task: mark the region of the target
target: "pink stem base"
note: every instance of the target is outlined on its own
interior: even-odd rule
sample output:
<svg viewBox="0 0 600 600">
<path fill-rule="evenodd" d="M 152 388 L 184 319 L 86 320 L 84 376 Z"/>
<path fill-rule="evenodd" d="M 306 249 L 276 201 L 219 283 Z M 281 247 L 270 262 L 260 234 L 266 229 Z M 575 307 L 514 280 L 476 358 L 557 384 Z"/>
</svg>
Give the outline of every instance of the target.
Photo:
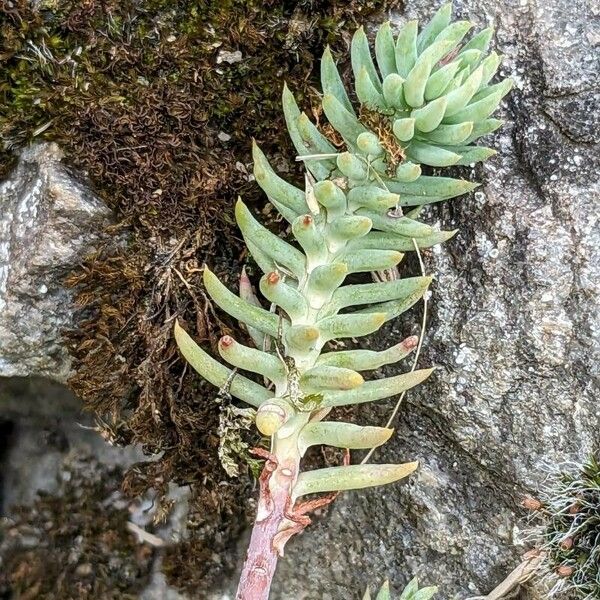
<svg viewBox="0 0 600 600">
<path fill-rule="evenodd" d="M 260 494 L 256 518 L 236 595 L 236 600 L 267 600 L 279 555 L 278 549 L 274 542 L 289 506 L 292 481 L 297 470 L 297 465 L 285 465 L 284 469 L 275 456 L 261 449 L 254 449 L 252 452 L 267 459 L 260 478 Z"/>
<path fill-rule="evenodd" d="M 298 471 L 298 463 L 290 460 L 287 465 L 281 465 L 275 456 L 262 449 L 254 448 L 252 453 L 267 459 L 260 477 L 260 494 L 257 515 L 252 532 L 250 542 L 236 594 L 235 600 L 268 600 L 271 585 L 279 556 L 283 554 L 283 548 L 290 537 L 300 532 L 312 522 L 307 513 L 328 505 L 337 497 L 338 492 L 333 492 L 316 499 L 307 501 L 291 506 L 291 494 L 292 484 Z M 347 449 L 344 455 L 344 466 L 350 463 L 350 454 Z"/>
<path fill-rule="evenodd" d="M 285 507 L 288 500 L 287 490 L 279 490 L 283 492 L 272 497 L 271 513 L 261 521 L 255 521 L 248 550 L 235 598 L 239 600 L 267 600 L 278 559 L 278 552 L 274 546 L 274 539 L 284 518 Z"/>
</svg>

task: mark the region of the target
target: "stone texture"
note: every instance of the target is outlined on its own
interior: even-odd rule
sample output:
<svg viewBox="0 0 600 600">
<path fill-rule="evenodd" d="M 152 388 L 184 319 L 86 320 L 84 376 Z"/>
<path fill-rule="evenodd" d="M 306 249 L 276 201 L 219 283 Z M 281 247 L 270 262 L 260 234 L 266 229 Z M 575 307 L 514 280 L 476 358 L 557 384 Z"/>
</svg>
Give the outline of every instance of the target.
<svg viewBox="0 0 600 600">
<path fill-rule="evenodd" d="M 60 381 L 65 381 L 70 371 L 70 358 L 61 337 L 63 329 L 72 325 L 73 313 L 70 293 L 63 287 L 63 279 L 85 256 L 93 251 L 110 219 L 111 212 L 88 188 L 73 177 L 61 163 L 62 154 L 55 144 L 40 144 L 23 151 L 16 168 L 9 178 L 0 185 L 0 376 L 42 375 Z"/>
<path fill-rule="evenodd" d="M 64 386 L 41 378 L 0 378 L 0 426 L 2 430 L 0 449 L 0 507 L 2 514 L 10 513 L 11 506 L 22 504 L 31 504 L 39 492 L 55 494 L 65 473 L 65 462 L 81 462 L 91 457 L 100 464 L 106 467 L 120 466 L 124 469 L 144 457 L 139 447 L 118 448 L 107 444 L 94 428 L 95 424 L 92 415 L 82 414 L 80 401 Z"/>
<path fill-rule="evenodd" d="M 342 495 L 324 517 L 288 546 L 273 587 L 272 600 L 357 598 L 369 582 L 372 588 L 388 576 L 397 590 L 414 574 L 441 587 L 440 598 L 465 598 L 489 592 L 516 566 L 525 547 L 520 495 L 535 490 L 548 468 L 561 461 L 582 459 L 599 442 L 598 361 L 600 350 L 600 253 L 598 165 L 599 11 L 590 1 L 472 0 L 455 2 L 457 16 L 497 26 L 496 48 L 506 56 L 502 74 L 514 76 L 517 86 L 502 106 L 507 125 L 491 142 L 500 154 L 474 173 L 462 173 L 485 183 L 475 194 L 431 209 L 427 216 L 447 228 L 460 227 L 458 237 L 426 256 L 427 270 L 436 274 L 429 326 L 421 364 L 441 367 L 429 382 L 407 396 L 393 440 L 373 457 L 378 462 L 420 459 L 421 469 L 408 483 Z M 105 208 L 67 174 L 53 145 L 26 151 L 13 177 L 0 187 L 2 206 L 0 237 L 0 308 L 1 374 L 42 373 L 63 380 L 69 369 L 68 357 L 58 338 L 59 328 L 69 324 L 68 294 L 56 283 L 90 248 L 109 216 Z M 34 455 L 32 462 L 48 460 L 32 429 L 5 458 L 9 474 L 27 466 L 10 462 Z M 429 17 L 439 4 L 430 0 L 416 0 L 392 20 Z M 393 404 L 362 408 L 356 419 L 368 424 L 384 423 Z M 145 598 L 177 597 L 157 571 Z M 407 332 L 408 321 L 392 324 L 375 344 L 386 346 Z M 13 397 L 4 407 L 17 412 L 20 402 Z M 25 486 L 18 496 L 25 498 L 32 488 Z"/>
<path fill-rule="evenodd" d="M 373 458 L 380 462 L 420 459 L 422 467 L 409 483 L 342 495 L 325 518 L 289 545 L 275 582 L 273 600 L 288 598 L 357 598 L 368 582 L 373 586 L 389 575 L 397 590 L 415 573 L 425 582 L 440 584 L 442 598 L 462 598 L 489 592 L 517 565 L 524 550 L 523 513 L 518 504 L 523 492 L 534 491 L 549 467 L 561 461 L 583 459 L 599 440 L 600 415 L 598 373 L 600 346 L 600 190 L 598 185 L 599 91 L 599 9 L 584 1 L 471 0 L 455 3 L 457 16 L 497 26 L 496 49 L 506 56 L 502 72 L 515 78 L 516 88 L 504 103 L 505 128 L 491 142 L 500 154 L 470 176 L 485 183 L 475 194 L 433 209 L 428 215 L 446 228 L 461 227 L 457 237 L 428 256 L 428 271 L 436 274 L 430 323 L 421 365 L 436 364 L 441 368 L 430 381 L 408 395 L 393 440 Z M 432 15 L 438 2 L 420 0 L 409 4 L 405 13 L 393 16 L 393 22 Z M 386 411 L 373 406 L 361 413 L 361 423 L 385 423 Z M 384 347 L 406 330 L 398 323 L 379 343 Z"/>
</svg>

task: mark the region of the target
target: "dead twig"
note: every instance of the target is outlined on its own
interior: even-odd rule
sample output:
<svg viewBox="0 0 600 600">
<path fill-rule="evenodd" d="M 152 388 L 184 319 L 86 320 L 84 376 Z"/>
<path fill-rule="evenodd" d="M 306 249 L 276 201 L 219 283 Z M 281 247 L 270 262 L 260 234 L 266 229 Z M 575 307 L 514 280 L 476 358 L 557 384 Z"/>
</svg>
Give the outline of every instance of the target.
<svg viewBox="0 0 600 600">
<path fill-rule="evenodd" d="M 468 598 L 467 600 L 501 600 L 511 598 L 518 590 L 521 585 L 531 579 L 539 567 L 544 557 L 544 553 L 534 550 L 525 554 L 524 559 L 498 586 L 487 595 Z"/>
<path fill-rule="evenodd" d="M 146 531 L 134 523 L 128 520 L 127 525 L 127 529 L 131 532 L 136 535 L 140 543 L 146 543 L 153 547 L 159 548 L 164 546 L 165 542 L 159 537 L 153 534 Z"/>
</svg>

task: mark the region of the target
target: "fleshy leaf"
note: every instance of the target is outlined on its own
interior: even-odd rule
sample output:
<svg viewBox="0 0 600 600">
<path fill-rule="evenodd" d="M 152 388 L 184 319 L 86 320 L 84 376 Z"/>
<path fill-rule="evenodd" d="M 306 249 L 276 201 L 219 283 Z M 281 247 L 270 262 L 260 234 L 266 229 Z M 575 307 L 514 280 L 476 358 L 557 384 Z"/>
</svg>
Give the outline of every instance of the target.
<svg viewBox="0 0 600 600">
<path fill-rule="evenodd" d="M 198 346 L 192 339 L 179 325 L 176 320 L 174 327 L 174 333 L 176 341 L 181 352 L 187 361 L 200 375 L 219 388 L 223 387 L 232 374 L 231 370 L 219 363 Z M 231 382 L 230 393 L 234 396 L 253 406 L 257 407 L 264 401 L 273 396 L 273 393 L 256 383 L 236 373 Z"/>
<path fill-rule="evenodd" d="M 330 94 L 335 97 L 342 107 L 352 114 L 354 114 L 353 108 L 346 91 L 334 61 L 329 47 L 326 47 L 321 62 L 321 82 L 323 94 Z"/>
<path fill-rule="evenodd" d="M 375 401 L 391 397 L 399 394 L 419 384 L 426 379 L 435 370 L 431 368 L 429 369 L 416 370 L 405 374 L 392 377 L 368 381 L 358 388 L 346 391 L 331 391 L 324 393 L 323 407 L 349 405 Z"/>
<path fill-rule="evenodd" d="M 305 372 L 300 379 L 302 390 L 321 391 L 325 389 L 332 390 L 346 390 L 356 388 L 364 383 L 362 376 L 357 372 L 349 368 L 324 365 L 313 367 Z"/>
<path fill-rule="evenodd" d="M 348 285 L 341 287 L 333 294 L 330 306 L 334 310 L 352 306 L 397 300 L 409 301 L 411 305 L 423 295 L 431 283 L 432 277 L 420 277 L 406 278 L 388 282 Z"/>
<path fill-rule="evenodd" d="M 395 266 L 402 260 L 403 256 L 400 252 L 389 250 L 382 250 L 375 248 L 367 250 L 363 250 L 355 246 L 356 250 L 349 251 L 338 258 L 346 265 L 348 273 L 369 272 L 387 269 Z M 409 249 L 413 250 L 415 246 L 411 245 Z M 367 236 L 355 240 L 358 241 L 367 237 Z M 400 239 L 396 236 L 396 240 Z"/>
<path fill-rule="evenodd" d="M 363 27 L 359 27 L 352 38 L 351 47 L 351 60 L 355 78 L 363 69 L 367 76 L 370 80 L 375 90 L 381 93 L 381 83 L 373 62 L 371 55 L 368 41 Z"/>
<path fill-rule="evenodd" d="M 356 213 L 362 216 L 367 217 L 371 220 L 374 229 L 399 235 L 409 237 L 423 237 L 431 234 L 433 230 L 431 226 L 413 220 L 406 217 L 391 217 L 387 215 L 382 215 L 366 209 L 359 209 Z"/>
<path fill-rule="evenodd" d="M 317 365 L 326 365 L 356 369 L 358 371 L 379 369 L 382 366 L 395 363 L 403 359 L 416 348 L 418 341 L 418 336 L 411 336 L 398 344 L 383 351 L 376 351 L 359 349 L 353 350 L 330 352 L 320 355 L 317 361 Z"/>
<path fill-rule="evenodd" d="M 418 584 L 418 579 L 415 577 L 406 587 L 398 600 L 429 600 L 438 592 L 438 588 L 434 586 L 419 589 Z"/>
<path fill-rule="evenodd" d="M 301 320 L 306 316 L 308 309 L 306 301 L 303 295 L 294 287 L 285 283 L 284 279 L 278 272 L 274 271 L 263 276 L 260 281 L 260 289 L 262 294 L 270 301 L 284 310 L 293 322 Z"/>
<path fill-rule="evenodd" d="M 218 347 L 221 357 L 235 367 L 261 374 L 276 384 L 285 382 L 285 371 L 284 366 L 278 357 L 258 349 L 252 348 L 239 343 L 230 336 L 223 336 L 219 341 Z"/>
<path fill-rule="evenodd" d="M 260 307 L 254 305 L 242 299 L 230 291 L 223 285 L 212 271 L 205 266 L 203 276 L 203 280 L 206 290 L 219 307 L 230 315 L 246 324 L 274 337 L 276 336 L 278 329 L 278 317 L 274 314 Z"/>
<path fill-rule="evenodd" d="M 275 200 L 282 205 L 298 214 L 306 213 L 308 209 L 304 199 L 305 196 L 303 191 L 290 184 L 281 178 L 274 172 L 265 156 L 256 143 L 254 141 L 252 149 L 254 164 L 254 174 L 257 182 L 270 199 Z"/>
<path fill-rule="evenodd" d="M 318 327 L 323 339 L 328 340 L 343 338 L 364 336 L 378 330 L 385 321 L 386 313 L 373 312 L 368 314 L 344 314 L 325 318 L 318 321 Z"/>
<path fill-rule="evenodd" d="M 388 75 L 396 72 L 395 51 L 395 44 L 389 21 L 381 26 L 376 34 L 375 47 L 375 51 L 377 62 L 382 78 L 385 79 Z"/>
<path fill-rule="evenodd" d="M 371 232 L 366 236 L 352 242 L 352 256 L 370 249 L 379 252 L 386 252 L 378 249 L 383 248 L 395 249 L 401 251 L 405 251 L 414 250 L 414 244 L 412 238 L 400 236 L 393 234 L 381 232 Z M 415 238 L 414 239 L 419 248 L 427 248 L 450 239 L 456 234 L 457 230 L 452 231 L 434 231 L 431 235 Z M 398 253 L 398 258 L 395 264 L 401 260 L 402 255 Z M 372 270 L 381 270 L 379 269 L 369 269 Z"/>
<path fill-rule="evenodd" d="M 418 37 L 418 47 L 420 51 L 436 39 L 440 32 L 448 26 L 450 22 L 452 14 L 452 3 L 450 2 L 443 5 L 435 14 L 426 26 L 422 30 Z"/>
<path fill-rule="evenodd" d="M 341 448 L 358 449 L 367 449 L 383 445 L 391 436 L 394 430 L 381 427 L 365 427 L 343 422 L 321 421 L 308 423 L 302 430 L 299 441 L 301 456 L 305 453 L 307 448 L 313 445 L 328 445 Z"/>
<path fill-rule="evenodd" d="M 237 222 L 246 241 L 251 243 L 257 247 L 277 264 L 287 267 L 297 278 L 301 278 L 305 271 L 305 265 L 306 261 L 304 255 L 298 250 L 271 232 L 263 226 L 253 217 L 248 209 L 240 199 L 236 204 L 235 210 Z"/>
<path fill-rule="evenodd" d="M 246 271 L 245 267 L 242 267 L 239 283 L 239 294 L 241 299 L 256 306 L 261 307 L 260 301 L 258 299 L 255 294 L 251 283 Z M 247 330 L 256 347 L 262 350 L 266 345 L 266 335 L 261 331 L 251 326 L 246 325 Z"/>
<path fill-rule="evenodd" d="M 393 483 L 411 474 L 418 466 L 417 462 L 400 464 L 371 464 L 324 468 L 301 473 L 293 490 L 293 497 L 298 497 L 308 494 L 359 489 Z"/>
<path fill-rule="evenodd" d="M 285 83 L 282 94 L 282 104 L 287 127 L 291 138 L 296 150 L 300 156 L 336 152 L 335 148 L 317 131 L 315 136 L 311 130 L 307 128 L 304 119 L 307 119 L 306 114 L 302 119 L 302 114 L 298 107 L 293 95 Z M 326 179 L 329 175 L 334 165 L 318 160 L 305 160 L 304 163 L 308 170 L 319 180 Z M 296 212 L 305 212 L 300 210 Z"/>
<path fill-rule="evenodd" d="M 389 582 L 386 580 L 379 591 L 377 595 L 375 600 L 391 600 Z"/>
</svg>

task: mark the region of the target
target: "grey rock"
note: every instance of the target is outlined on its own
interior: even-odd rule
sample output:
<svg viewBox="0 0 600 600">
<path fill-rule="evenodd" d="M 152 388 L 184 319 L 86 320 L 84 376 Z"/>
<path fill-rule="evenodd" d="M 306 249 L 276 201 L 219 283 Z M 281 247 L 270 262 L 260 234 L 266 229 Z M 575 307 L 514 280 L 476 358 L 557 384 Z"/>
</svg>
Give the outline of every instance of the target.
<svg viewBox="0 0 600 600">
<path fill-rule="evenodd" d="M 104 467 L 117 466 L 124 469 L 145 458 L 139 446 L 120 448 L 109 445 L 101 436 L 91 415 L 82 413 L 81 402 L 63 385 L 71 371 L 71 359 L 63 336 L 65 328 L 76 326 L 72 292 L 64 287 L 64 278 L 104 240 L 106 226 L 110 224 L 112 213 L 92 191 L 62 164 L 62 154 L 56 144 L 40 144 L 23 151 L 14 172 L 0 187 L 0 516 L 10 516 L 12 507 L 32 504 L 40 492 L 51 494 L 60 493 L 62 479 L 69 476 L 69 465 L 89 462 Z M 158 532 L 166 540 L 182 539 L 185 519 L 186 489 L 172 491 L 176 503 L 172 520 Z M 157 554 L 150 583 L 140 597 L 177 599 L 179 595 L 167 585 L 160 570 L 161 555 Z M 132 512 L 132 521 L 143 528 L 151 521 L 154 502 L 145 498 L 137 512 Z"/>
<path fill-rule="evenodd" d="M 505 56 L 502 75 L 515 77 L 516 86 L 502 107 L 507 124 L 490 142 L 500 153 L 473 174 L 461 173 L 485 183 L 475 194 L 433 208 L 428 216 L 446 229 L 461 227 L 456 238 L 427 255 L 427 270 L 436 275 L 428 331 L 420 364 L 441 366 L 431 379 L 407 396 L 393 440 L 375 454 L 374 462 L 420 460 L 420 472 L 407 483 L 340 496 L 327 515 L 288 545 L 274 584 L 273 599 L 359 598 L 368 583 L 372 589 L 388 576 L 397 591 L 416 573 L 425 582 L 440 585 L 440 598 L 465 598 L 491 592 L 518 564 L 526 548 L 524 511 L 518 506 L 523 493 L 534 492 L 549 470 L 565 460 L 584 460 L 600 438 L 599 369 L 600 341 L 600 207 L 598 130 L 599 96 L 598 10 L 591 2 L 483 0 L 455 2 L 457 16 L 497 27 L 496 49 Z M 439 3 L 419 0 L 391 19 L 396 25 L 406 18 L 428 18 Z M 393 404 L 363 408 L 358 421 L 365 424 L 384 424 Z M 406 322 L 392 325 L 377 343 L 383 348 L 407 333 Z M 415 324 L 419 321 L 418 309 L 410 316 Z"/>
<path fill-rule="evenodd" d="M 125 469 L 143 458 L 142 450 L 136 446 L 121 448 L 109 445 L 101 436 L 91 415 L 82 413 L 80 401 L 63 385 L 41 378 L 0 378 L 0 493 L 0 514 L 10 514 L 12 506 L 32 504 L 39 492 L 55 494 L 67 472 L 65 464 L 93 459 L 96 463 L 105 467 L 120 467 Z"/>
<path fill-rule="evenodd" d="M 598 149 L 599 10 L 588 1 L 468 0 L 455 2 L 457 15 L 497 27 L 496 49 L 506 56 L 502 74 L 514 77 L 517 86 L 502 106 L 507 125 L 490 142 L 500 153 L 473 174 L 466 170 L 459 173 L 485 183 L 475 194 L 432 208 L 426 217 L 446 228 L 461 227 L 456 238 L 426 255 L 427 270 L 436 275 L 427 334 L 420 364 L 441 367 L 428 382 L 407 396 L 392 441 L 374 455 L 375 462 L 420 460 L 420 470 L 406 483 L 342 495 L 305 533 L 288 544 L 273 586 L 272 600 L 358 598 L 369 583 L 372 589 L 388 576 L 397 591 L 416 573 L 424 583 L 440 585 L 440 599 L 469 597 L 488 593 L 518 564 L 527 544 L 521 495 L 535 491 L 548 470 L 566 460 L 583 460 L 599 440 L 600 260 Z M 0 263 L 6 273 L 0 299 L 11 293 L 0 315 L 1 374 L 40 372 L 64 380 L 69 369 L 68 357 L 57 336 L 60 328 L 69 323 L 68 295 L 59 285 L 42 294 L 43 285 L 56 281 L 91 247 L 109 214 L 98 201 L 70 178 L 51 149 L 26 152 L 14 176 L 1 187 L 2 215 L 18 215 L 0 228 Z M 88 209 L 75 209 L 76 202 L 58 210 L 46 194 L 53 185 L 64 191 L 74 185 Z M 394 25 L 407 18 L 428 18 L 439 5 L 431 0 L 417 0 L 402 14 L 392 15 Z M 356 421 L 367 424 L 384 424 L 394 402 L 361 408 Z M 390 325 L 374 344 L 384 347 L 410 332 L 410 319 Z M 21 263 L 23 240 L 33 223 L 36 231 L 27 238 L 27 250 L 35 257 L 25 277 L 8 268 Z M 177 597 L 158 572 L 145 597 Z M 51 219 L 33 219 L 34 210 L 44 217 L 63 210 L 55 245 Z M 62 250 L 61 261 L 53 259 L 55 246 Z M 419 322 L 418 309 L 411 314 L 412 323 Z"/>
<path fill-rule="evenodd" d="M 91 415 L 81 413 L 81 402 L 63 385 L 37 377 L 24 378 L 0 378 L 0 519 L 11 519 L 17 506 L 32 505 L 40 493 L 60 495 L 63 484 L 71 479 L 73 467 L 90 478 L 99 477 L 107 468 L 118 467 L 124 470 L 145 458 L 140 446 L 116 447 L 108 444 L 99 433 Z M 167 543 L 176 542 L 185 536 L 188 488 L 178 488 L 174 485 L 169 494 L 176 503 L 167 522 L 154 533 Z M 133 523 L 148 532 L 155 528 L 152 521 L 157 509 L 151 493 L 148 497 L 134 500 L 126 499 L 116 488 L 110 499 L 110 506 L 128 506 Z M 179 600 L 184 598 L 168 585 L 161 571 L 162 553 L 157 549 L 149 583 L 139 596 L 141 600 Z M 37 544 L 42 533 L 32 531 L 32 540 L 7 540 L 0 544 L 0 567 L 14 544 L 24 547 L 29 543 Z"/>
<path fill-rule="evenodd" d="M 72 294 L 64 288 L 63 280 L 82 259 L 91 252 L 102 238 L 104 227 L 110 223 L 111 212 L 88 188 L 73 177 L 61 163 L 62 155 L 56 144 L 41 144 L 29 148 L 21 154 L 17 167 L 7 180 L 0 184 L 0 376 L 42 375 L 58 381 L 65 381 L 70 371 L 70 358 L 62 337 L 64 328 L 71 326 L 73 322 Z"/>
</svg>

